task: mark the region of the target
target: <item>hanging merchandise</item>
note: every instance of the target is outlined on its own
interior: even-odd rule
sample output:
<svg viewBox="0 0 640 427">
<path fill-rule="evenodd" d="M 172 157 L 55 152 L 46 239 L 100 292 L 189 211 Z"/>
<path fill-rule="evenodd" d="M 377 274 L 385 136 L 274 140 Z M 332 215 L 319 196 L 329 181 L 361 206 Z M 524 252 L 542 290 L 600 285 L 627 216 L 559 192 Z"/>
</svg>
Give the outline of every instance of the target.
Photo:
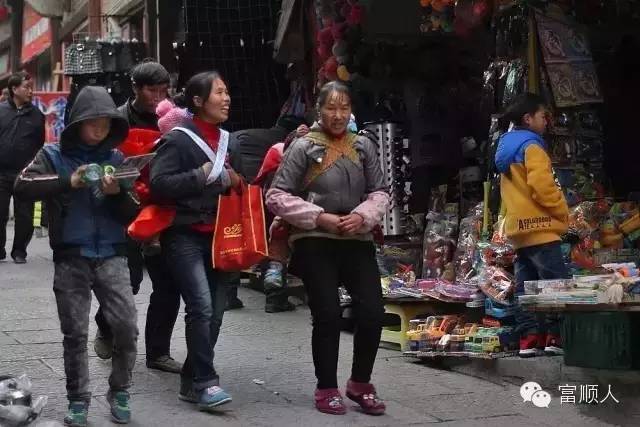
<svg viewBox="0 0 640 427">
<path fill-rule="evenodd" d="M 64 61 L 64 74 L 69 76 L 88 74 L 94 74 L 103 72 L 102 58 L 99 44 L 95 41 L 88 41 L 70 44 L 65 50 Z"/>
<path fill-rule="evenodd" d="M 455 6 L 456 0 L 420 0 L 420 3 L 422 11 L 420 30 L 422 33 L 435 32 L 441 32 L 448 33 L 453 32 L 454 28 Z"/>
<path fill-rule="evenodd" d="M 457 227 L 457 214 L 437 214 L 433 213 L 430 218 L 425 231 L 424 242 L 424 254 L 422 278 L 441 278 L 450 281 L 455 281 L 455 273 L 453 263 L 453 258 L 456 247 Z"/>
<path fill-rule="evenodd" d="M 366 125 L 367 134 L 372 135 L 377 140 L 378 150 L 378 155 L 385 182 L 390 187 L 391 203 L 388 211 L 383 220 L 383 231 L 385 235 L 392 236 L 402 235 L 406 232 L 409 190 L 410 185 L 408 181 L 410 166 L 410 160 L 408 154 L 408 140 L 402 137 L 402 131 L 397 124 L 389 122 Z"/>
<path fill-rule="evenodd" d="M 457 282 L 462 283 L 474 275 L 473 267 L 476 260 L 477 245 L 480 239 L 483 219 L 483 205 L 479 204 L 470 211 L 467 217 L 463 218 L 460 224 L 460 228 L 457 248 L 455 253 L 454 262 Z"/>
<path fill-rule="evenodd" d="M 596 73 L 586 35 L 584 32 L 565 23 L 546 16 L 540 13 L 536 13 L 536 20 L 542 53 L 557 107 L 564 107 L 575 106 L 592 103 L 602 103 L 602 98 Z"/>
</svg>

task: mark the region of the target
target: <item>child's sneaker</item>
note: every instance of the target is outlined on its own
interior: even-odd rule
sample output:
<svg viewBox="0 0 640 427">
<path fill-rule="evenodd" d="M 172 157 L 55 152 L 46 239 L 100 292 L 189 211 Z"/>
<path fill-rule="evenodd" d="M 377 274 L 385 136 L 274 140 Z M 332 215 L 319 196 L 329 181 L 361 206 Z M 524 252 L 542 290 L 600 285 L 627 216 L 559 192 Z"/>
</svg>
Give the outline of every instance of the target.
<svg viewBox="0 0 640 427">
<path fill-rule="evenodd" d="M 264 289 L 279 289 L 283 287 L 283 282 L 282 265 L 281 263 L 273 261 L 269 263 L 269 267 L 265 273 L 264 282 Z"/>
<path fill-rule="evenodd" d="M 198 406 L 201 411 L 207 411 L 214 408 L 232 401 L 232 397 L 227 393 L 219 386 L 211 386 L 201 392 L 198 401 Z"/>
<path fill-rule="evenodd" d="M 557 355 L 563 355 L 564 353 L 562 346 L 561 338 L 557 335 L 549 334 L 546 339 L 546 344 L 544 348 L 545 354 L 556 356 Z"/>
<path fill-rule="evenodd" d="M 124 391 L 110 391 L 107 395 L 107 400 L 110 406 L 112 419 L 115 423 L 122 424 L 126 424 L 130 422 L 131 416 L 131 410 L 129 404 L 130 396 L 128 392 Z"/>
<path fill-rule="evenodd" d="M 64 425 L 71 427 L 87 427 L 88 412 L 88 408 L 89 406 L 88 402 L 80 401 L 73 401 L 69 403 L 67 413 L 64 418 Z"/>
<path fill-rule="evenodd" d="M 347 384 L 346 393 L 347 397 L 353 401 L 359 404 L 363 411 L 365 413 L 369 415 L 383 415 L 386 410 L 386 406 L 382 400 L 378 396 L 375 387 L 369 383 L 359 383 L 350 379 Z"/>
<path fill-rule="evenodd" d="M 520 338 L 519 356 L 525 358 L 529 357 L 533 357 L 537 355 L 539 343 L 541 338 L 540 334 L 529 334 Z"/>
<path fill-rule="evenodd" d="M 315 391 L 315 397 L 314 395 L 316 409 L 321 412 L 334 415 L 342 415 L 346 414 L 347 410 L 342 397 L 338 389 L 319 389 Z"/>
</svg>

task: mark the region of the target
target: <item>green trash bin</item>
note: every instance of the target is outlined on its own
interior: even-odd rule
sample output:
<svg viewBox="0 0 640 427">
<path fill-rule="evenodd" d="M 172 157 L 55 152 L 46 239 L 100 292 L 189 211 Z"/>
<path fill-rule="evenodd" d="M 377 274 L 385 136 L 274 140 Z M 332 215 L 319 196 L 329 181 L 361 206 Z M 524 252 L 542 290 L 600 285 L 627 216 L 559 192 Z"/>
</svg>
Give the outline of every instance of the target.
<svg viewBox="0 0 640 427">
<path fill-rule="evenodd" d="M 567 366 L 604 369 L 628 369 L 637 368 L 640 361 L 640 340 L 633 339 L 634 335 L 640 333 L 638 316 L 623 312 L 590 312 L 586 313 L 568 313 L 563 316 L 562 329 L 562 334 L 564 354 L 564 361 Z"/>
</svg>

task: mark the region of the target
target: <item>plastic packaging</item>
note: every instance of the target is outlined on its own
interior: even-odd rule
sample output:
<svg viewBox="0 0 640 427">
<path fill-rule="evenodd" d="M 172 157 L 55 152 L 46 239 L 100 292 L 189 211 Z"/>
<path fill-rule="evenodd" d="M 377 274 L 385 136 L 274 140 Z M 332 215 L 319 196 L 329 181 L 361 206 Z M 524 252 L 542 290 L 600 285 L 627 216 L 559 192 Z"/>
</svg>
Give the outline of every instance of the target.
<svg viewBox="0 0 640 427">
<path fill-rule="evenodd" d="M 456 282 L 462 282 L 470 278 L 473 274 L 473 268 L 475 259 L 477 244 L 479 240 L 482 226 L 483 212 L 483 204 L 481 203 L 471 210 L 470 214 L 461 221 L 457 247 L 454 258 L 454 262 L 456 275 Z"/>
<path fill-rule="evenodd" d="M 494 301 L 503 304 L 508 304 L 515 289 L 515 278 L 501 267 L 493 266 L 487 266 L 485 270 L 476 279 L 479 287 L 485 295 Z"/>
<path fill-rule="evenodd" d="M 39 415 L 49 399 L 45 396 L 40 396 L 34 399 L 31 392 L 32 384 L 28 376 L 24 374 L 18 377 L 11 377 L 3 379 L 0 383 L 0 426 L 5 427 L 18 427 L 30 425 Z"/>
<path fill-rule="evenodd" d="M 457 233 L 457 218 L 453 216 L 447 216 L 443 214 L 432 214 L 425 231 L 424 240 L 424 251 L 422 275 L 423 278 L 441 278 L 448 272 L 447 268 L 452 262 L 456 248 L 455 244 L 455 240 Z M 448 280 L 452 280 L 456 277 L 444 277 Z M 450 268 L 450 273 L 454 270 Z"/>
</svg>

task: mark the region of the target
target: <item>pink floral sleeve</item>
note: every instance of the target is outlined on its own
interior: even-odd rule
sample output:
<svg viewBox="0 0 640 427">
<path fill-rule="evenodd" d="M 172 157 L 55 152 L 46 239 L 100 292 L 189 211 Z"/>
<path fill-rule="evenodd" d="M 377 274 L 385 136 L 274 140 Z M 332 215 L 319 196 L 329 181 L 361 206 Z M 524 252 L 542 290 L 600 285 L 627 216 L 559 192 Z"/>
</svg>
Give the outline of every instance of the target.
<svg viewBox="0 0 640 427">
<path fill-rule="evenodd" d="M 266 192 L 266 204 L 268 209 L 275 215 L 282 217 L 288 223 L 298 228 L 305 230 L 312 230 L 317 228 L 317 219 L 320 214 L 324 213 L 324 209 L 312 203 L 306 201 L 299 197 L 290 194 L 282 190 L 273 187 Z"/>
<path fill-rule="evenodd" d="M 363 217 L 364 221 L 363 225 L 359 231 L 359 234 L 364 234 L 369 232 L 377 225 L 381 222 L 388 208 L 390 201 L 389 194 L 385 191 L 377 191 L 369 194 L 366 200 L 356 207 L 352 212 L 360 215 Z"/>
</svg>

